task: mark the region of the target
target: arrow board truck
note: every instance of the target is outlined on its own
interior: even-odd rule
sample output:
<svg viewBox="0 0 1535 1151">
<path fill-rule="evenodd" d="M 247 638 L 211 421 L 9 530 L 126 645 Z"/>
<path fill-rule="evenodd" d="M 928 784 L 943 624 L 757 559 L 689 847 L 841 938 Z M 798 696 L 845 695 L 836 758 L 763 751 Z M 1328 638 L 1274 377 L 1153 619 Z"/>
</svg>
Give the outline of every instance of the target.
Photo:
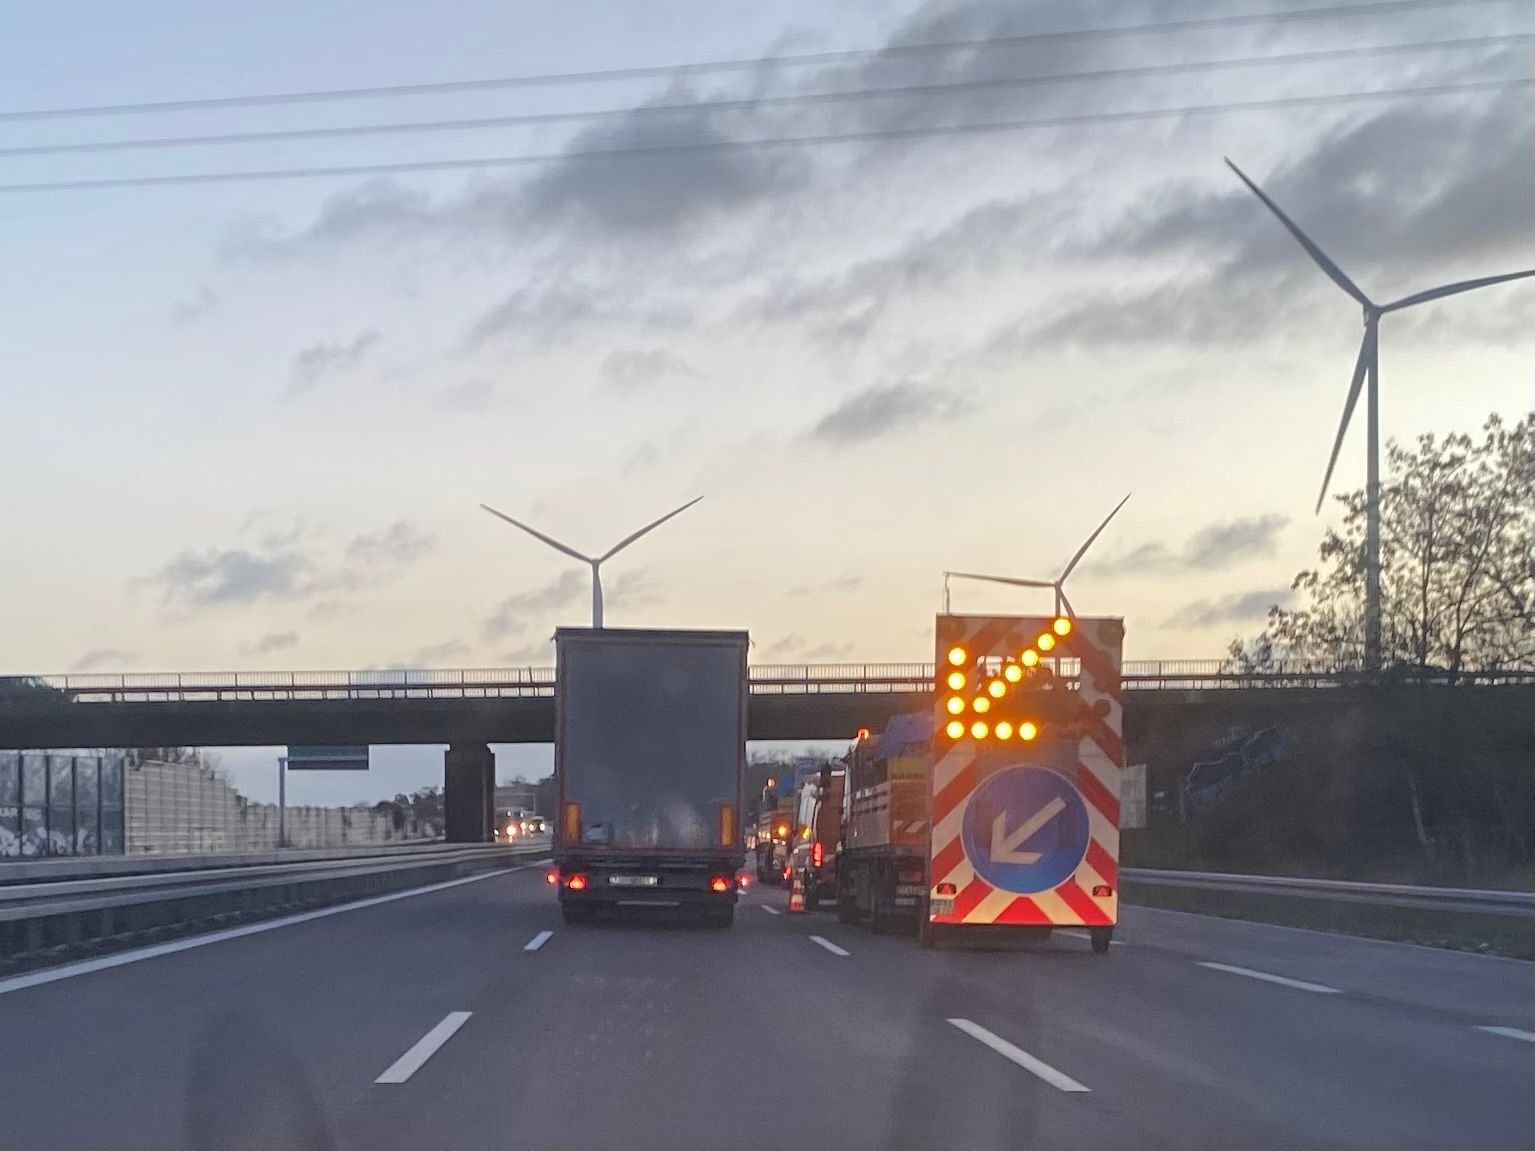
<svg viewBox="0 0 1535 1151">
<path fill-rule="evenodd" d="M 1107 952 L 1117 920 L 1121 777 L 1125 768 L 1121 690 L 1123 621 L 1115 618 L 939 616 L 936 622 L 935 697 L 928 792 L 927 893 L 918 931 L 924 947 L 956 934 L 1021 929 L 1044 933 L 1057 926 L 1087 928 L 1094 951 Z"/>
<path fill-rule="evenodd" d="M 562 628 L 556 631 L 556 725 L 555 770 L 559 813 L 555 828 L 553 880 L 566 923 L 584 922 L 602 909 L 625 905 L 684 907 L 720 927 L 731 924 L 737 896 L 737 874 L 744 861 L 740 814 L 745 762 L 748 636 L 745 632 Z"/>
</svg>

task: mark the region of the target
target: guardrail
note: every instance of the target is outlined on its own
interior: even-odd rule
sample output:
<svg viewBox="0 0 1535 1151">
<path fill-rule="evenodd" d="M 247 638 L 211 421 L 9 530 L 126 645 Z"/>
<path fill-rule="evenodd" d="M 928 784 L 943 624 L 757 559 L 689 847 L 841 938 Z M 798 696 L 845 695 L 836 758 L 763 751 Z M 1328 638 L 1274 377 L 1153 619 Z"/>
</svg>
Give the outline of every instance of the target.
<svg viewBox="0 0 1535 1151">
<path fill-rule="evenodd" d="M 547 698 L 554 694 L 555 668 L 519 668 L 273 672 L 231 672 L 100 674 L 0 677 L 0 700 L 58 697 L 81 703 L 144 702 L 229 702 L 273 700 Z M 1494 670 L 1471 672 L 1394 672 L 1372 677 L 1353 670 L 1329 670 L 1303 665 L 1282 665 L 1260 672 L 1236 671 L 1224 660 L 1151 660 L 1125 662 L 1121 679 L 1126 690 L 1194 690 L 1224 688 L 1332 688 L 1380 682 L 1430 686 L 1535 684 L 1535 670 Z M 931 663 L 866 663 L 858 664 L 755 665 L 749 669 L 751 692 L 756 695 L 842 694 L 918 694 L 932 691 L 934 669 Z M 1059 675 L 1069 683 L 1077 676 L 1077 660 L 1061 659 Z"/>
<path fill-rule="evenodd" d="M 67 860 L 14 865 L 32 870 L 16 875 L 11 866 L 0 867 L 0 888 L 0 957 L 43 957 L 107 941 L 130 942 L 147 934 L 155 936 L 217 926 L 330 902 L 421 885 L 500 866 L 512 859 L 534 859 L 549 852 L 547 841 L 521 845 L 475 844 L 439 844 L 384 851 L 266 853 L 256 856 L 173 858 L 150 860 Z"/>
<path fill-rule="evenodd" d="M 1535 894 L 1518 891 L 1449 888 L 1303 878 L 1265 876 L 1154 869 L 1125 868 L 1120 873 L 1123 878 L 1138 885 L 1187 888 L 1209 891 L 1264 894 L 1459 913 L 1522 916 L 1535 915 Z"/>
</svg>

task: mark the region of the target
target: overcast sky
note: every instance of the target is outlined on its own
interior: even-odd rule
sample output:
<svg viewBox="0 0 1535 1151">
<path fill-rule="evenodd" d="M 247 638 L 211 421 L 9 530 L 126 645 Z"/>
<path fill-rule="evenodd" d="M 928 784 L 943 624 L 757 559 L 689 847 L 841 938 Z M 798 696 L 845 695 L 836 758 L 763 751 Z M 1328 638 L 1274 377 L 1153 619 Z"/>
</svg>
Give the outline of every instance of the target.
<svg viewBox="0 0 1535 1151">
<path fill-rule="evenodd" d="M 1295 103 L 1299 97 L 1529 77 L 1528 4 L 1463 2 L 1376 15 L 842 58 L 830 63 L 385 99 L 0 122 L 0 147 L 610 109 L 616 116 L 469 131 L 0 158 L 0 184 L 538 154 L 547 162 L 472 171 L 0 195 L 0 477 L 0 673 L 548 664 L 552 628 L 589 618 L 585 572 L 476 508 L 484 500 L 592 553 L 693 495 L 706 499 L 614 562 L 606 580 L 609 624 L 750 628 L 757 662 L 928 659 L 944 567 L 1049 577 L 1127 490 L 1135 494 L 1070 585 L 1078 611 L 1125 616 L 1129 658 L 1212 657 L 1261 618 L 1312 556 L 1324 524 L 1311 514 L 1359 339 L 1360 315 L 1221 162 L 1239 162 L 1377 299 L 1535 263 L 1535 105 L 1528 87 L 1349 102 Z M 1091 3 L 513 3 L 491 1 L 0 3 L 0 111 L 474 79 L 979 39 L 1227 14 L 1231 5 L 1107 0 Z M 1388 317 L 1383 329 L 1383 436 L 1475 428 L 1490 410 L 1514 416 L 1532 406 L 1535 286 L 1513 285 Z M 1501 36 L 1500 41 L 1192 72 L 1157 65 Z M 832 134 L 861 138 L 809 147 L 716 148 L 601 160 L 595 150 Z M 1047 608 L 1023 592 L 956 587 L 958 611 Z M 939 84 L 918 97 L 809 102 L 780 96 Z M 1116 113 L 1264 101 L 1283 106 L 1127 120 Z M 930 135 L 913 128 L 1054 119 L 1028 130 Z M 1338 486 L 1363 484 L 1363 427 L 1345 445 Z M 983 81 L 1061 72 L 1098 76 L 1012 87 Z"/>
</svg>

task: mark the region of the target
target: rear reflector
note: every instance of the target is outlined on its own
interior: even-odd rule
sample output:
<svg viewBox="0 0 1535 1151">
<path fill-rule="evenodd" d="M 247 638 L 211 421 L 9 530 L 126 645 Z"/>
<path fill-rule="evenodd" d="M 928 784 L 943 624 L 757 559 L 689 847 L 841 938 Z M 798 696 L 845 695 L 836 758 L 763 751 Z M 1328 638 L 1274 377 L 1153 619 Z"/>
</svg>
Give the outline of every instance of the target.
<svg viewBox="0 0 1535 1151">
<path fill-rule="evenodd" d="M 1113 890 L 1110 885 L 1095 885 L 1092 889 L 1092 895 L 1095 897 L 1105 898 L 1113 896 Z"/>
<path fill-rule="evenodd" d="M 581 807 L 579 803 L 573 802 L 566 802 L 562 810 L 562 839 L 567 844 L 577 844 L 581 842 Z"/>
<path fill-rule="evenodd" d="M 565 885 L 568 890 L 575 891 L 583 891 L 587 886 L 587 879 L 584 875 L 576 874 L 568 877 L 565 881 Z"/>
<path fill-rule="evenodd" d="M 710 882 L 710 890 L 716 893 L 723 893 L 731 890 L 732 885 L 729 879 L 724 876 L 714 876 Z"/>
<path fill-rule="evenodd" d="M 719 810 L 719 844 L 724 847 L 731 847 L 735 842 L 737 835 L 736 807 L 732 804 L 722 804 Z"/>
<path fill-rule="evenodd" d="M 952 883 L 945 882 L 937 885 L 936 892 L 939 896 L 950 897 L 957 895 L 957 886 Z"/>
</svg>

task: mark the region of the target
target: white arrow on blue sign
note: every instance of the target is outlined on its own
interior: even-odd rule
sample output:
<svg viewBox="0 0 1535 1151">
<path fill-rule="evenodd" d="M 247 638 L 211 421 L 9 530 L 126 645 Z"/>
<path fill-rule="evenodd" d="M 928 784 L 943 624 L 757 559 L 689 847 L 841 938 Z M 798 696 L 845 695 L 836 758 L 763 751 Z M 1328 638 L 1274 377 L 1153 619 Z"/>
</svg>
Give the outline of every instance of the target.
<svg viewBox="0 0 1535 1151">
<path fill-rule="evenodd" d="M 1021 764 L 988 776 L 970 797 L 962 821 L 962 841 L 967 857 L 978 876 L 994 887 L 1021 895 L 1054 889 L 1075 873 L 1086 854 L 1089 837 L 1088 813 L 1082 795 L 1067 777 L 1049 768 Z"/>
</svg>

